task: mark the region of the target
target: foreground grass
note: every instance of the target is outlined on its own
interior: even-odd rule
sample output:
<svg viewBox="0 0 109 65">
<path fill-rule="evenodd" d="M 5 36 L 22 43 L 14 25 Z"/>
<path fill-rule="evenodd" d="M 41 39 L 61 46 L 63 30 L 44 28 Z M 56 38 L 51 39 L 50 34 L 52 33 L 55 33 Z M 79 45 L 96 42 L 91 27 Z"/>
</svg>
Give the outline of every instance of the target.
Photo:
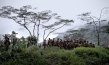
<svg viewBox="0 0 109 65">
<path fill-rule="evenodd" d="M 95 48 L 90 48 L 80 47 L 76 48 L 73 50 L 68 50 L 60 49 L 57 47 L 46 48 L 45 50 L 41 48 L 37 48 L 36 46 L 32 46 L 28 48 L 24 46 L 20 48 L 17 48 L 16 50 L 16 48 L 12 50 L 12 49 L 7 50 L 9 51 L 4 51 L 0 52 L 0 63 L 1 63 L 0 65 L 109 65 L 109 50 L 102 48 L 99 47 Z"/>
</svg>

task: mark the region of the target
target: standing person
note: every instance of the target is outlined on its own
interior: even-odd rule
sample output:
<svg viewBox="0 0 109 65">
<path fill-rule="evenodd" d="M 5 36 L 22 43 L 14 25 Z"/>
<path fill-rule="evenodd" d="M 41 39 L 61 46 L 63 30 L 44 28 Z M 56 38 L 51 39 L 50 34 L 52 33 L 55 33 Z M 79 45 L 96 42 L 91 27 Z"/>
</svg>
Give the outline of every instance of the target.
<svg viewBox="0 0 109 65">
<path fill-rule="evenodd" d="M 13 30 L 11 36 L 11 40 L 14 48 L 14 46 L 15 46 L 17 41 L 16 34 L 19 34 L 14 31 Z"/>
<path fill-rule="evenodd" d="M 43 41 L 44 51 L 46 47 L 46 40 Z"/>
<path fill-rule="evenodd" d="M 9 39 L 9 38 L 5 33 L 4 39 L 6 40 L 4 41 L 6 52 L 9 48 L 10 42 Z"/>
</svg>

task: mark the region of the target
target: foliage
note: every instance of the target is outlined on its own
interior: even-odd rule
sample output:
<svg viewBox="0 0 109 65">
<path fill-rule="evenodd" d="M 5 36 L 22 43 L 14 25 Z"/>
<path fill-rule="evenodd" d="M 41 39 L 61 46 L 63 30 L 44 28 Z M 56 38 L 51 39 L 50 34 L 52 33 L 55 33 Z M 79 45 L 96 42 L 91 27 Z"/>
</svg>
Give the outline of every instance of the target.
<svg viewBox="0 0 109 65">
<path fill-rule="evenodd" d="M 11 54 L 13 53 L 9 54 L 8 52 L 5 52 L 0 55 L 2 55 L 1 58 L 1 62 L 0 60 L 1 65 L 15 65 L 13 64 L 20 65 L 46 65 L 46 63 L 44 59 L 38 55 L 37 54 L 28 52 L 28 53 L 23 52 L 21 53 L 17 53 Z"/>
<path fill-rule="evenodd" d="M 50 65 L 104 65 L 108 64 L 109 59 L 109 55 L 107 54 L 109 54 L 109 50 L 102 48 L 90 48 L 78 47 L 80 48 L 76 48 L 73 50 L 65 50 L 63 49 L 59 50 L 58 48 L 49 49 L 49 53 L 48 54 L 46 50 L 46 53 L 43 53 L 45 58 L 46 58 L 49 64 Z M 57 49 L 58 51 L 55 50 Z"/>
<path fill-rule="evenodd" d="M 99 47 L 95 48 L 91 48 L 81 47 L 76 48 L 73 50 L 68 50 L 60 49 L 57 47 L 49 47 L 44 50 L 43 48 L 38 48 L 35 46 L 34 45 L 29 47 L 30 48 L 26 48 L 22 45 L 21 44 L 22 49 L 21 47 L 22 51 L 19 52 L 15 50 L 18 50 L 16 49 L 13 50 L 11 49 L 7 51 L 4 51 L 0 52 L 0 61 L 1 65 L 10 65 L 14 64 L 19 65 L 107 65 L 109 64 L 108 60 L 109 62 L 109 50 L 108 50 L 104 48 Z"/>
<path fill-rule="evenodd" d="M 108 63 L 109 59 L 109 54 L 108 56 L 109 50 L 102 48 L 95 48 L 97 49 L 93 48 L 77 48 L 75 49 L 74 50 L 76 55 L 80 58 L 86 62 L 86 64 L 91 65 L 104 65 Z"/>
<path fill-rule="evenodd" d="M 36 36 L 28 36 L 27 39 L 29 41 L 36 41 L 37 43 L 37 39 Z"/>
<path fill-rule="evenodd" d="M 10 47 L 11 48 L 7 51 L 0 51 L 0 61 L 1 65 L 16 65 L 14 64 L 19 65 L 26 65 L 24 64 L 29 65 L 46 65 L 47 63 L 45 62 L 47 61 L 43 59 L 45 58 L 43 58 L 38 54 L 36 52 L 38 48 L 37 49 L 37 45 L 36 47 L 35 45 L 28 48 L 27 49 L 26 43 L 18 43 L 14 48 Z"/>
</svg>

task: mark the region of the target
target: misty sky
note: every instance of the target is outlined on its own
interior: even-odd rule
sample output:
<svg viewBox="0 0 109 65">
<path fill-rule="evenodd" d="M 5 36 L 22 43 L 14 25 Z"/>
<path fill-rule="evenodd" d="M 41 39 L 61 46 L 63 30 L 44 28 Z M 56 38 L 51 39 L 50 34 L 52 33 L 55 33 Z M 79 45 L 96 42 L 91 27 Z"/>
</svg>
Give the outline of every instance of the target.
<svg viewBox="0 0 109 65">
<path fill-rule="evenodd" d="M 91 15 L 93 15 L 99 18 L 100 13 L 101 9 L 105 7 L 109 7 L 109 0 L 0 0 L 0 8 L 4 6 L 5 6 L 9 5 L 14 7 L 19 8 L 26 5 L 31 5 L 33 7 L 38 7 L 38 11 L 50 10 L 54 13 L 56 13 L 62 17 L 62 18 L 67 19 L 73 19 L 75 23 L 71 26 L 64 27 L 59 30 L 58 30 L 54 33 L 59 32 L 64 32 L 69 29 L 77 26 L 82 26 L 84 23 L 85 25 L 85 23 L 78 19 L 76 18 L 78 18 L 77 15 L 80 14 L 87 12 L 91 12 Z M 13 31 L 13 30 L 19 33 L 17 36 L 21 36 L 19 37 L 23 36 L 25 37 L 29 35 L 28 30 L 27 32 L 24 28 L 24 30 L 20 30 L 21 27 L 16 23 L 12 20 L 7 19 L 3 18 L 0 18 L 0 34 L 8 33 L 12 33 L 10 32 Z M 109 21 L 109 16 L 107 15 L 103 15 L 102 18 L 104 19 L 108 19 Z M 52 38 L 58 36 L 56 35 L 52 34 L 48 37 Z M 42 35 L 40 35 L 40 41 L 41 43 L 42 39 Z M 40 34 L 41 34 L 42 31 L 40 31 Z"/>
</svg>

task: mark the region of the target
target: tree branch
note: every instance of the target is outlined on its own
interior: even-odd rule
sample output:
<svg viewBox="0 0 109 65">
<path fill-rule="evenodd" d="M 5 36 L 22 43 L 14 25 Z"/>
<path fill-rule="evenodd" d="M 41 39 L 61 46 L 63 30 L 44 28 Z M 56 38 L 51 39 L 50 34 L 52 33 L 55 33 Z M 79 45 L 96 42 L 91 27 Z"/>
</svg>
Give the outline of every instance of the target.
<svg viewBox="0 0 109 65">
<path fill-rule="evenodd" d="M 47 38 L 50 34 L 56 30 L 61 28 L 67 24 L 64 24 L 58 28 L 55 29 L 49 32 L 49 33 L 46 37 L 45 39 L 47 39 Z"/>
</svg>

